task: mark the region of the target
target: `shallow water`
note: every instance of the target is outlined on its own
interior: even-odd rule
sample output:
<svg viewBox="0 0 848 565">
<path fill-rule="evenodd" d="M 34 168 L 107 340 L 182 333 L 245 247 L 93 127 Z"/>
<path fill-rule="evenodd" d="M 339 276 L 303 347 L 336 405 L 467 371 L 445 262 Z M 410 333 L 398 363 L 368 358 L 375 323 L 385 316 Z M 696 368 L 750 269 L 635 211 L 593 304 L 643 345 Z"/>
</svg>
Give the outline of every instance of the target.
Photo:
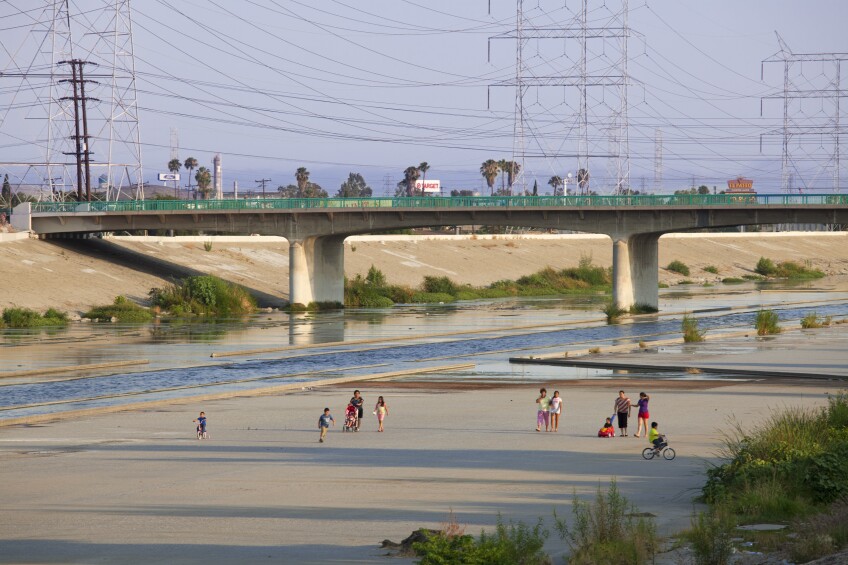
<svg viewBox="0 0 848 565">
<path fill-rule="evenodd" d="M 150 359 L 147 367 L 114 369 L 118 374 L 73 371 L 54 377 L 3 379 L 0 388 L 0 418 L 12 417 L 270 386 L 286 383 L 303 383 L 335 376 L 368 374 L 469 362 L 475 363 L 475 369 L 426 378 L 477 381 L 610 378 L 611 371 L 569 368 L 511 366 L 508 357 L 643 340 L 648 343 L 680 333 L 680 316 L 643 316 L 630 323 L 608 325 L 601 320 L 602 295 L 498 300 L 423 306 L 400 306 L 385 310 L 351 310 L 337 313 L 288 315 L 280 312 L 262 313 L 245 320 L 135 326 L 74 324 L 66 330 L 49 332 L 5 332 L 0 342 L 1 372 L 27 369 L 86 364 L 131 359 Z M 701 330 L 721 330 L 752 327 L 756 309 L 762 305 L 778 309 L 782 321 L 797 319 L 812 311 L 824 316 L 848 317 L 848 292 L 829 284 L 813 283 L 784 288 L 749 283 L 743 286 L 679 287 L 661 294 L 661 310 L 697 312 Z M 211 352 L 405 337 L 410 340 L 382 343 L 331 345 L 242 357 L 210 359 Z M 664 378 L 703 379 L 703 375 L 667 374 Z M 789 302 L 830 301 L 825 304 L 788 306 Z M 462 335 L 425 337 L 444 332 L 466 332 Z M 521 326 L 546 325 L 551 327 L 516 329 Z"/>
</svg>

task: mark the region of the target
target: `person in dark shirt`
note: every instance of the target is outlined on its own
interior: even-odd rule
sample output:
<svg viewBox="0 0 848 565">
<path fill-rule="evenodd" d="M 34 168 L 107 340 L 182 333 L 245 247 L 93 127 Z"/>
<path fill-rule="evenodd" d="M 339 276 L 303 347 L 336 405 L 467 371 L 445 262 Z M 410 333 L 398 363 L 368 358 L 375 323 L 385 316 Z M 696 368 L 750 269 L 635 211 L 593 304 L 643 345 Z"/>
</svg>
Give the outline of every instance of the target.
<svg viewBox="0 0 848 565">
<path fill-rule="evenodd" d="M 355 430 L 358 431 L 363 417 L 364 411 L 363 412 L 364 399 L 361 395 L 359 390 L 355 390 L 351 399 L 350 404 L 354 406 L 357 410 L 357 421 Z"/>
</svg>

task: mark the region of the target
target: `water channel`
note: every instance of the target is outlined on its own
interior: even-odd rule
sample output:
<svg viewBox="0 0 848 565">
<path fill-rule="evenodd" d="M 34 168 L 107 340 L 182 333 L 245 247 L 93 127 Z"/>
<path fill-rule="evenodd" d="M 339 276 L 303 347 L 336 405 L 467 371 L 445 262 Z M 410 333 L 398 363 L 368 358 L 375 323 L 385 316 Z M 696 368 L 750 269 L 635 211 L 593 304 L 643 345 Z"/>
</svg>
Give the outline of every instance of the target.
<svg viewBox="0 0 848 565">
<path fill-rule="evenodd" d="M 823 316 L 848 317 L 848 280 L 828 279 L 800 284 L 752 283 L 706 287 L 687 285 L 661 291 L 661 315 L 641 316 L 623 324 L 607 325 L 601 311 L 605 296 L 578 296 L 489 300 L 425 306 L 401 306 L 380 310 L 351 309 L 344 312 L 290 315 L 280 312 L 262 312 L 244 320 L 166 322 L 144 325 L 92 324 L 75 323 L 65 330 L 19 331 L 5 330 L 0 336 L 0 419 L 232 391 L 257 389 L 288 383 L 308 384 L 321 379 L 469 363 L 474 366 L 458 371 L 432 373 L 418 379 L 482 382 L 535 382 L 548 379 L 603 379 L 612 376 L 607 370 L 509 365 L 508 357 L 640 341 L 650 342 L 679 335 L 681 314 L 688 311 L 699 318 L 700 328 L 712 332 L 751 328 L 757 308 L 775 308 L 784 322 L 796 321 L 811 311 Z M 50 375 L 12 376 L 15 372 L 143 359 L 146 365 L 98 370 L 67 369 Z M 274 352 L 214 358 L 210 355 L 276 347 Z M 668 373 L 661 378 L 690 379 L 702 376 Z"/>
</svg>

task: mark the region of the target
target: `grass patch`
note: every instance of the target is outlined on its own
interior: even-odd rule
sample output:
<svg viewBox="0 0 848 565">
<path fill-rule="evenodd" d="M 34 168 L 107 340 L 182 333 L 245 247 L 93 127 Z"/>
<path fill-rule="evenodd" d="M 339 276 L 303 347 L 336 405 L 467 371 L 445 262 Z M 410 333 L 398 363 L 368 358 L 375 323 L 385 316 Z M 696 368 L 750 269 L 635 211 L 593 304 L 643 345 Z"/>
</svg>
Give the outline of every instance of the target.
<svg viewBox="0 0 848 565">
<path fill-rule="evenodd" d="M 652 562 L 659 546 L 659 542 L 654 523 L 646 517 L 636 517 L 637 509 L 618 491 L 616 483 L 613 479 L 605 493 L 598 487 L 597 494 L 592 502 L 579 501 L 575 493 L 572 508 L 574 523 L 571 527 L 554 514 L 555 526 L 560 535 L 570 547 L 569 564 L 576 565 L 615 564 L 624 563 L 638 565 Z"/>
<path fill-rule="evenodd" d="M 206 240 L 208 241 L 204 241 L 203 245 L 206 252 L 211 252 L 213 248 L 213 241 L 211 240 Z"/>
<path fill-rule="evenodd" d="M 210 275 L 188 277 L 175 282 L 164 287 L 151 289 L 149 295 L 154 306 L 175 316 L 197 315 L 222 317 L 235 316 L 240 316 L 252 313 L 256 310 L 256 301 L 244 288 Z"/>
<path fill-rule="evenodd" d="M 762 309 L 757 314 L 755 320 L 755 327 L 759 336 L 780 334 L 782 330 L 779 324 L 779 316 L 775 311 Z"/>
<path fill-rule="evenodd" d="M 637 303 L 630 307 L 629 313 L 633 315 L 645 314 L 656 313 L 658 312 L 658 308 L 645 304 L 641 304 Z"/>
<path fill-rule="evenodd" d="M 658 282 L 658 288 L 661 289 L 665 289 L 669 288 L 669 284 L 660 282 L 659 284 Z"/>
<path fill-rule="evenodd" d="M 708 266 L 704 266 L 703 271 L 713 274 L 719 274 L 719 269 L 715 266 L 712 265 Z"/>
<path fill-rule="evenodd" d="M 725 508 L 721 506 L 713 506 L 706 512 L 697 513 L 691 520 L 691 529 L 682 536 L 691 543 L 696 565 L 724 565 L 729 563 L 734 551 L 732 540 L 735 526 L 735 517 Z"/>
<path fill-rule="evenodd" d="M 700 330 L 699 331 L 698 321 L 696 318 L 692 317 L 687 314 L 682 318 L 682 326 L 683 338 L 685 343 L 702 342 L 704 339 L 705 332 Z"/>
<path fill-rule="evenodd" d="M 765 280 L 765 277 L 760 275 L 750 274 L 746 274 L 742 276 L 742 279 L 748 281 L 760 281 Z"/>
<path fill-rule="evenodd" d="M 608 291 L 611 286 L 611 270 L 591 265 L 591 257 L 583 256 L 578 267 L 558 270 L 548 267 L 536 273 L 513 280 L 499 280 L 483 288 L 460 284 L 447 277 L 426 276 L 418 289 L 388 283 L 384 274 L 372 265 L 366 276 L 358 275 L 345 281 L 345 307 L 386 308 L 398 303 L 448 303 L 460 300 L 492 299 L 521 296 L 530 297 Z"/>
<path fill-rule="evenodd" d="M 758 261 L 755 268 L 755 272 L 765 277 L 784 278 L 794 280 L 808 280 L 821 278 L 826 275 L 820 270 L 812 268 L 811 262 L 807 261 L 802 265 L 793 261 L 788 261 L 780 262 L 775 264 L 771 259 L 761 257 Z"/>
<path fill-rule="evenodd" d="M 742 278 L 732 277 L 727 277 L 722 279 L 722 283 L 727 284 L 740 284 L 746 282 L 746 280 Z"/>
<path fill-rule="evenodd" d="M 125 297 L 118 295 L 111 305 L 98 306 L 85 313 L 83 317 L 103 322 L 108 322 L 115 318 L 117 322 L 124 323 L 145 323 L 153 320 L 153 314 L 147 309 L 131 301 Z"/>
<path fill-rule="evenodd" d="M 50 308 L 42 314 L 34 310 L 26 308 L 8 308 L 3 310 L 2 317 L 2 321 L 4 326 L 17 329 L 26 328 L 33 328 L 51 326 L 65 326 L 69 323 L 69 319 L 66 313 Z"/>
<path fill-rule="evenodd" d="M 593 347 L 588 350 L 589 354 L 599 354 L 601 351 L 600 347 Z"/>
<path fill-rule="evenodd" d="M 691 280 L 685 279 L 683 280 L 682 280 L 677 284 L 682 285 L 691 285 L 695 284 L 695 282 Z"/>
<path fill-rule="evenodd" d="M 811 312 L 802 318 L 800 324 L 803 329 L 811 329 L 820 328 L 824 326 L 824 322 L 820 318 L 816 312 Z"/>
<path fill-rule="evenodd" d="M 667 270 L 673 272 L 686 276 L 690 276 L 690 270 L 688 266 L 684 263 L 678 260 L 673 260 L 666 268 Z"/>
<path fill-rule="evenodd" d="M 499 514 L 494 534 L 482 532 L 478 538 L 464 533 L 464 528 L 455 525 L 447 527 L 436 533 L 426 534 L 426 541 L 414 543 L 413 550 L 419 558 L 418 564 L 425 565 L 468 564 L 497 564 L 546 565 L 551 563 L 550 557 L 543 551 L 544 543 L 550 533 L 544 528 L 542 518 L 532 527 L 520 522 L 504 522 Z"/>
<path fill-rule="evenodd" d="M 625 315 L 628 311 L 619 307 L 613 302 L 608 302 L 604 307 L 603 311 L 606 316 L 607 322 L 609 324 L 617 323 L 621 317 Z"/>
</svg>

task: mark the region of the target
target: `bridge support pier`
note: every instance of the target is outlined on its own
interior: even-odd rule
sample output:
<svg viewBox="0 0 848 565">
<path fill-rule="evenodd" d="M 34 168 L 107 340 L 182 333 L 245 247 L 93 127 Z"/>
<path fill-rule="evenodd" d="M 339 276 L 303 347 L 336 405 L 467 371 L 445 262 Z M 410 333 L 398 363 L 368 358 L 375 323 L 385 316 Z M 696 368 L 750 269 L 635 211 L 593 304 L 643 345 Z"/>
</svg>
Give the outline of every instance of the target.
<svg viewBox="0 0 848 565">
<path fill-rule="evenodd" d="M 325 236 L 289 240 L 289 275 L 290 303 L 306 305 L 313 302 L 333 302 L 344 303 L 344 236 Z"/>
<path fill-rule="evenodd" d="M 635 305 L 654 309 L 658 309 L 658 240 L 661 233 L 644 233 L 619 236 L 613 236 L 613 302 L 617 307 L 625 310 Z"/>
</svg>

